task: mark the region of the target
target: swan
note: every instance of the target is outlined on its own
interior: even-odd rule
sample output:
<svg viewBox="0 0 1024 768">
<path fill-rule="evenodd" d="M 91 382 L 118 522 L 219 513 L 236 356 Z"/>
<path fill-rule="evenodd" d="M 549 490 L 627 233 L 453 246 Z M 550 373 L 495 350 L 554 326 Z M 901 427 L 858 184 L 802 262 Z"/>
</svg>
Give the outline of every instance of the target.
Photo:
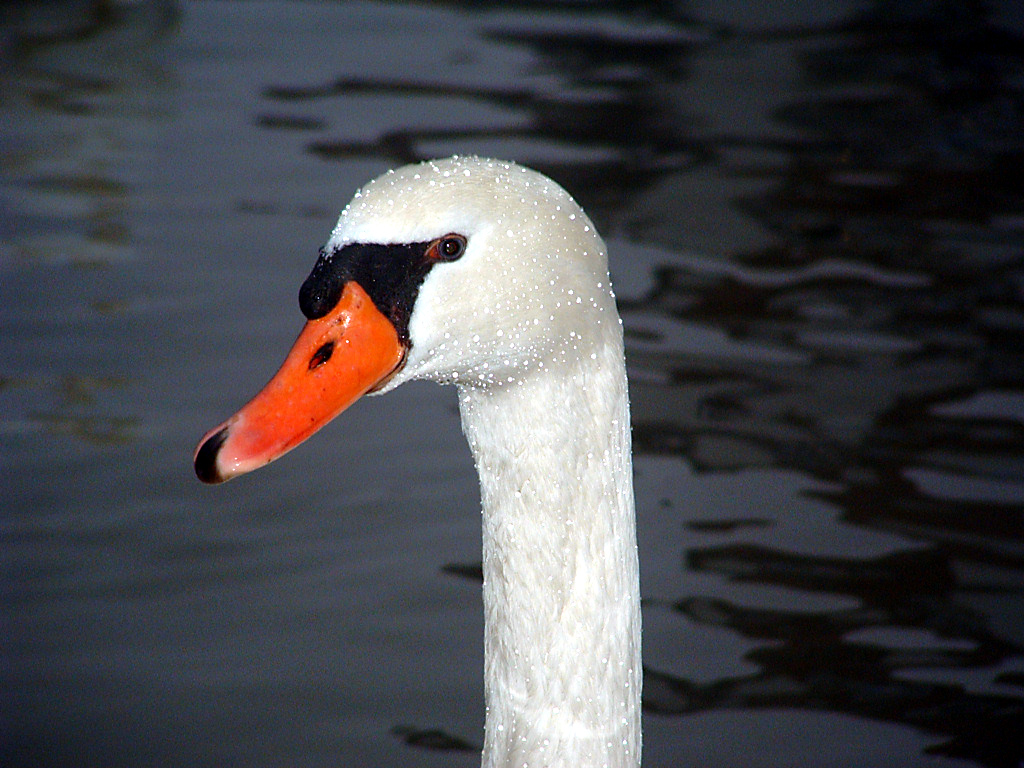
<svg viewBox="0 0 1024 768">
<path fill-rule="evenodd" d="M 481 487 L 486 710 L 482 764 L 486 768 L 619 768 L 641 764 L 641 625 L 628 401 L 622 329 L 608 275 L 606 247 L 588 217 L 567 192 L 544 175 L 514 163 L 471 157 L 455 157 L 392 169 L 362 188 L 346 206 L 299 295 L 307 322 L 278 372 L 253 400 L 202 439 L 193 459 L 198 477 L 208 483 L 221 482 L 264 465 L 297 445 L 365 393 L 385 393 L 412 379 L 427 379 L 456 385 L 463 431 L 471 448 Z"/>
</svg>

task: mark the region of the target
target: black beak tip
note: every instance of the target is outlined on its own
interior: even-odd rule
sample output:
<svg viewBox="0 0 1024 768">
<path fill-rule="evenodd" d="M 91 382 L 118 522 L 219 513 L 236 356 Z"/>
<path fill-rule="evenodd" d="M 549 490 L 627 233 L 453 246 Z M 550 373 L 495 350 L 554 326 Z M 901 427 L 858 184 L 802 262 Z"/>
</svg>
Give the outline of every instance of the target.
<svg viewBox="0 0 1024 768">
<path fill-rule="evenodd" d="M 203 483 L 214 484 L 223 482 L 227 479 L 221 475 L 217 464 L 217 458 L 220 450 L 229 435 L 229 427 L 225 426 L 205 440 L 199 448 L 195 455 L 194 464 L 196 475 Z"/>
</svg>

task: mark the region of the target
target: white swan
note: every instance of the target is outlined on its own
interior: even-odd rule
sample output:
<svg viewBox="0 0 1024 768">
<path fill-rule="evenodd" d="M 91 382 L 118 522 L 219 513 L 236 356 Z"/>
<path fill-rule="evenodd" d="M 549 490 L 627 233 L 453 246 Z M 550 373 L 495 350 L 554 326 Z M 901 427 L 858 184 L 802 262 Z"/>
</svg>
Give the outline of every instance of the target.
<svg viewBox="0 0 1024 768">
<path fill-rule="evenodd" d="M 482 488 L 486 714 L 483 767 L 615 768 L 639 765 L 641 672 L 639 594 L 627 391 L 621 327 L 608 277 L 605 246 L 587 216 L 565 191 L 543 175 L 512 163 L 459 157 L 389 171 L 360 190 L 343 212 L 299 298 L 308 321 L 280 371 L 254 400 L 203 439 L 194 459 L 199 477 L 216 483 L 263 465 L 298 444 L 366 391 L 387 391 L 414 378 L 457 385 L 463 429 L 473 453 Z"/>
</svg>

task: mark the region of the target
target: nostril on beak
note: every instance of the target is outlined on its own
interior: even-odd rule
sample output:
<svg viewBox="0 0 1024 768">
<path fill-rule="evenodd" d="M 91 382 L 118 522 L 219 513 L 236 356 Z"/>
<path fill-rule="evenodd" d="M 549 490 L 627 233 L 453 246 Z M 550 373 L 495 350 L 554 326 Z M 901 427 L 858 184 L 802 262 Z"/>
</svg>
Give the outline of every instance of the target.
<svg viewBox="0 0 1024 768">
<path fill-rule="evenodd" d="M 331 357 L 334 351 L 335 341 L 329 341 L 318 348 L 311 358 L 309 364 L 309 370 L 313 370 L 325 364 Z"/>
</svg>

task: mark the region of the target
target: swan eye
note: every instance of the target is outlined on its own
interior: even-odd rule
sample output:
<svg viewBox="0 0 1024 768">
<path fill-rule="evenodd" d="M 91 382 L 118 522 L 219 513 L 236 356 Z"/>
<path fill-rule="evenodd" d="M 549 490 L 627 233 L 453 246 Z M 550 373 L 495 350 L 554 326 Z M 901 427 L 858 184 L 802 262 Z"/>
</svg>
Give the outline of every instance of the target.
<svg viewBox="0 0 1024 768">
<path fill-rule="evenodd" d="M 465 250 L 466 244 L 466 238 L 460 235 L 455 234 L 451 234 L 443 237 L 433 243 L 430 249 L 430 255 L 436 259 L 442 261 L 452 261 L 456 260 L 462 256 Z"/>
</svg>

